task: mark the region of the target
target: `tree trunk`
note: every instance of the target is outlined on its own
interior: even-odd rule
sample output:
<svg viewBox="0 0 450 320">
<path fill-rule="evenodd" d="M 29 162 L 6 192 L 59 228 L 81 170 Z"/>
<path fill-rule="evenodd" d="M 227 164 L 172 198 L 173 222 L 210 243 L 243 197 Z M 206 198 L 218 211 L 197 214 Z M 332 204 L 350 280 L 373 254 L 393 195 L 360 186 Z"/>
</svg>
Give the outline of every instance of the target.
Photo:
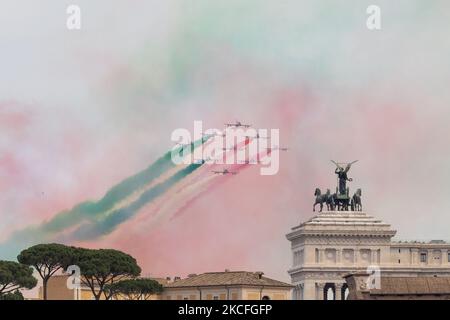
<svg viewBox="0 0 450 320">
<path fill-rule="evenodd" d="M 43 300 L 47 300 L 47 286 L 49 278 L 43 278 Z"/>
</svg>

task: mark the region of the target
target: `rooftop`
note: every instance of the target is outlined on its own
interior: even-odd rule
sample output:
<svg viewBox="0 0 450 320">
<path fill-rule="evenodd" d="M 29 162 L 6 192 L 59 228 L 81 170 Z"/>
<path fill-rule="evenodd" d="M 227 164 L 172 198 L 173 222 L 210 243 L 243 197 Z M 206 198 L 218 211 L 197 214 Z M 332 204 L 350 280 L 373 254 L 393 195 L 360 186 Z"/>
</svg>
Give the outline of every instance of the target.
<svg viewBox="0 0 450 320">
<path fill-rule="evenodd" d="M 325 211 L 320 213 L 319 213 L 303 223 L 298 226 L 293 228 L 293 230 L 303 227 L 307 225 L 346 225 L 357 226 L 355 225 L 364 226 L 389 226 L 388 224 L 384 223 L 379 219 L 374 218 L 373 216 L 369 215 L 364 212 L 356 211 Z"/>
<path fill-rule="evenodd" d="M 418 294 L 422 295 L 431 294 L 450 294 L 450 277 L 381 277 L 381 289 L 374 289 L 370 290 L 370 294 L 381 295 L 405 295 Z"/>
<path fill-rule="evenodd" d="M 224 272 L 210 272 L 197 275 L 191 275 L 187 278 L 178 280 L 165 285 L 165 287 L 170 288 L 194 287 L 215 286 L 236 286 L 240 285 L 274 287 L 283 287 L 290 288 L 292 285 L 279 281 L 264 277 L 262 272 L 232 271 L 226 271 Z"/>
<path fill-rule="evenodd" d="M 393 237 L 397 232 L 391 228 L 390 224 L 385 223 L 381 220 L 374 217 L 362 211 L 324 211 L 315 215 L 309 219 L 295 227 L 291 231 L 287 236 L 288 240 L 289 240 L 306 235 L 323 235 L 325 234 L 346 236 L 348 235 Z"/>
</svg>

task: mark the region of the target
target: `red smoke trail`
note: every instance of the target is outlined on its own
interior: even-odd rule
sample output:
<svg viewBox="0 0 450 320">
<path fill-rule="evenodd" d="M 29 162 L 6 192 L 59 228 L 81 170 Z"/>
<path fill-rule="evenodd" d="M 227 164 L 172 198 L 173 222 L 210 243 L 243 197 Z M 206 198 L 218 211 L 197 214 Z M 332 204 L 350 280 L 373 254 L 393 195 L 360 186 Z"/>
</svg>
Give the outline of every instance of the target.
<svg viewBox="0 0 450 320">
<path fill-rule="evenodd" d="M 205 190 L 209 189 L 208 185 L 218 178 L 220 177 L 218 176 L 210 181 L 206 181 L 204 186 L 201 180 L 211 179 L 212 175 L 211 170 L 217 170 L 224 165 L 217 164 L 209 165 L 205 164 L 203 167 L 198 169 L 198 171 L 188 176 L 170 189 L 156 201 L 141 209 L 145 213 L 138 215 L 126 222 L 109 236 L 106 238 L 121 238 L 123 231 L 127 232 L 131 229 L 142 228 L 143 225 L 150 226 L 162 219 L 167 215 L 171 216 L 170 209 L 171 205 L 175 206 L 175 213 L 181 211 L 181 208 L 176 208 L 176 204 L 190 201 L 191 197 L 196 197 L 197 193 L 199 192 L 203 194 Z M 251 139 L 247 137 L 245 140 L 234 145 L 233 148 L 241 148 L 245 147 L 250 143 Z M 235 170 L 245 167 L 247 165 L 227 165 Z M 187 194 L 185 196 L 183 193 L 186 189 L 194 187 L 192 191 L 187 190 Z M 227 152 L 223 152 L 222 156 L 227 154 L 236 151 L 232 150 Z M 226 176 L 218 180 L 228 180 Z M 196 184 L 199 184 L 198 189 L 194 189 Z"/>
<path fill-rule="evenodd" d="M 230 176 L 226 176 L 221 179 L 216 179 L 210 182 L 207 188 L 202 190 L 191 198 L 187 200 L 185 204 L 174 213 L 170 220 L 171 221 L 175 219 L 180 216 L 186 210 L 190 208 L 192 204 L 202 196 L 208 192 L 210 192 L 227 181 L 232 177 Z M 246 169 L 250 167 L 250 164 L 238 164 L 232 166 L 230 171 L 241 172 Z M 257 153 L 256 158 L 258 161 L 271 153 L 270 149 L 266 152 Z"/>
</svg>

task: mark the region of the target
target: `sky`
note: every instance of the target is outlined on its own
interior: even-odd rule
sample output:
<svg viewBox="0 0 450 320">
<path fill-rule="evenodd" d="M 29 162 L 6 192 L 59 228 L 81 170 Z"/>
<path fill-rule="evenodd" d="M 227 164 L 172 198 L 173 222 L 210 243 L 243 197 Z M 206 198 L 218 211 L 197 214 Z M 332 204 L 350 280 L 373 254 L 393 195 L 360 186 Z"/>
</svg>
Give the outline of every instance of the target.
<svg viewBox="0 0 450 320">
<path fill-rule="evenodd" d="M 144 206 L 130 220 L 116 226 L 112 233 L 85 240 L 63 238 L 70 244 L 120 249 L 135 256 L 147 276 L 177 276 L 224 269 L 260 271 L 279 280 L 290 281 L 287 272 L 291 263 L 290 246 L 284 235 L 294 226 L 311 217 L 314 188 L 335 189 L 334 167 L 330 160 L 346 161 L 359 160 L 348 174 L 354 179 L 349 185 L 352 191 L 362 187 L 363 210 L 393 225 L 399 240 L 450 239 L 450 146 L 447 141 L 450 134 L 449 39 L 450 4 L 446 1 L 401 0 L 397 1 L 260 1 L 152 0 L 146 1 L 104 0 L 40 1 L 2 0 L 0 14 L 0 209 L 0 243 L 6 243 L 15 232 L 39 225 L 85 201 L 98 201 L 112 187 L 149 166 L 172 148 L 171 134 L 177 127 L 192 130 L 194 121 L 201 120 L 206 128 L 222 128 L 224 123 L 237 120 L 250 123 L 256 128 L 280 129 L 280 143 L 291 149 L 281 153 L 279 173 L 272 176 L 260 176 L 258 166 L 246 168 L 237 175 L 212 184 L 196 185 L 197 194 L 186 203 L 183 196 L 177 205 L 171 195 L 161 196 L 157 209 Z M 66 9 L 71 3 L 81 7 L 81 30 L 68 30 Z M 381 30 L 368 30 L 366 8 L 375 3 L 381 8 Z M 147 224 L 150 213 L 160 211 L 176 216 L 156 224 Z M 184 181 L 186 189 L 197 180 L 193 179 Z M 4 254 L 0 259 L 14 259 L 14 254 Z"/>
</svg>

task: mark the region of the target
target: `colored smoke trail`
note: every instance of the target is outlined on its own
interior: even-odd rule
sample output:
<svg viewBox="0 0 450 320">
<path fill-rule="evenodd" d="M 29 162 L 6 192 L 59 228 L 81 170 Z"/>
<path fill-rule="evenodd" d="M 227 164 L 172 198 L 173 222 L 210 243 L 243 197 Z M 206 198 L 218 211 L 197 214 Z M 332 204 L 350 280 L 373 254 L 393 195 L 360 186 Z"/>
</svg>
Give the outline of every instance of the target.
<svg viewBox="0 0 450 320">
<path fill-rule="evenodd" d="M 141 209 L 147 204 L 165 192 L 171 187 L 199 168 L 202 164 L 192 164 L 181 170 L 165 181 L 144 192 L 138 199 L 128 206 L 117 210 L 99 221 L 89 223 L 81 226 L 70 235 L 68 237 L 69 240 L 91 240 L 103 235 L 110 234 L 118 225 L 131 218 Z"/>
<path fill-rule="evenodd" d="M 14 233 L 7 242 L 0 246 L 0 250 L 14 252 L 15 254 L 24 247 L 35 243 L 55 241 L 69 243 L 76 241 L 89 241 L 113 233 L 118 226 L 129 220 L 132 225 L 135 220 L 149 220 L 148 227 L 153 227 L 167 218 L 172 218 L 205 192 L 215 185 L 213 181 L 226 181 L 225 177 L 219 179 L 207 169 L 197 171 L 204 163 L 175 165 L 171 159 L 172 152 L 168 152 L 145 170 L 125 180 L 108 191 L 103 198 L 96 202 L 85 202 L 78 205 L 69 211 L 65 211 L 57 215 L 48 222 L 19 231 Z M 210 136 L 195 141 L 192 148 L 185 146 L 174 148 L 173 152 L 178 152 L 184 157 L 192 153 L 195 148 L 209 141 Z M 235 148 L 247 147 L 251 139 L 236 143 Z M 149 209 L 143 217 L 136 216 L 138 212 L 147 208 Z M 225 155 L 235 151 L 226 151 L 221 154 Z M 235 168 L 245 168 L 244 164 Z"/>
<path fill-rule="evenodd" d="M 67 229 L 75 230 L 75 234 L 85 225 L 93 225 L 98 227 L 89 229 L 93 235 L 96 229 L 101 233 L 112 229 L 118 224 L 133 215 L 134 211 L 143 206 L 143 201 L 150 201 L 169 187 L 178 180 L 183 178 L 193 170 L 197 169 L 199 165 L 181 166 L 176 167 L 171 158 L 173 152 L 169 151 L 146 169 L 126 179 L 109 190 L 102 199 L 96 202 L 88 201 L 79 204 L 70 210 L 61 212 L 48 221 L 36 226 L 31 226 L 15 232 L 4 242 L 0 246 L 0 257 L 12 258 L 25 247 L 33 244 L 54 241 L 58 234 Z M 207 136 L 193 142 L 189 147 L 182 146 L 173 150 L 185 156 L 191 154 L 194 149 L 208 141 L 211 136 Z M 175 170 L 179 171 L 167 180 L 168 186 L 161 178 L 168 177 L 164 173 L 170 173 Z M 120 208 L 121 205 L 126 205 L 132 203 L 124 208 Z M 132 200 L 138 196 L 138 200 Z M 76 225 L 80 225 L 77 230 Z"/>
<path fill-rule="evenodd" d="M 211 175 L 208 169 L 209 166 L 203 164 L 203 166 L 178 183 L 174 185 L 158 198 L 151 202 L 141 209 L 142 213 L 125 223 L 122 228 L 118 229 L 111 234 L 108 239 L 114 238 L 115 239 L 126 235 L 127 230 L 133 229 L 134 230 L 138 229 L 141 231 L 148 231 L 150 228 L 160 224 L 168 218 L 171 212 L 176 211 L 180 204 L 184 203 L 184 199 L 198 188 L 207 183 L 211 179 L 217 178 L 217 175 Z"/>
<path fill-rule="evenodd" d="M 146 230 L 153 228 L 165 221 L 170 221 L 174 214 L 179 211 L 190 198 L 195 195 L 202 191 L 207 191 L 212 181 L 216 180 L 220 180 L 218 176 L 212 176 L 210 175 L 197 180 L 197 181 L 190 184 L 181 188 L 175 194 L 171 199 L 171 201 L 167 201 L 163 203 L 161 207 L 157 210 L 156 214 L 153 218 L 147 226 L 146 224 Z"/>
<path fill-rule="evenodd" d="M 135 216 L 138 211 L 144 209 L 145 205 L 151 208 L 146 212 L 146 216 L 152 219 L 152 225 L 159 222 L 173 210 L 177 210 L 176 206 L 187 195 L 195 191 L 200 186 L 207 185 L 207 183 L 215 177 L 209 174 L 201 173 L 196 176 L 193 172 L 199 168 L 203 163 L 201 164 L 192 164 L 181 170 L 165 182 L 155 186 L 142 194 L 139 199 L 133 202 L 128 206 L 117 210 L 101 220 L 82 225 L 69 236 L 68 240 L 90 240 L 97 237 L 111 233 L 117 225 Z M 243 141 L 235 145 L 238 148 L 246 147 L 252 140 L 248 138 Z M 192 175 L 190 179 L 184 180 L 188 175 Z M 155 203 L 160 196 L 164 197 Z M 141 219 L 137 218 L 138 222 Z"/>
<path fill-rule="evenodd" d="M 183 204 L 174 212 L 172 214 L 170 221 L 171 221 L 179 217 L 183 212 L 191 207 L 191 205 L 205 194 L 212 191 L 220 185 L 227 181 L 232 177 L 228 176 L 226 177 L 222 177 L 222 179 L 208 180 L 198 188 L 194 194 L 191 194 L 189 198 L 185 200 Z M 239 164 L 231 167 L 230 171 L 234 171 L 241 172 L 246 169 L 250 167 L 250 164 Z M 257 158 L 261 162 L 264 158 L 272 153 L 270 149 L 266 151 L 257 154 L 252 158 L 256 161 Z"/>
<path fill-rule="evenodd" d="M 117 239 L 125 236 L 124 232 L 131 229 L 138 231 L 148 231 L 165 221 L 172 219 L 175 213 L 179 212 L 191 198 L 196 197 L 197 194 L 207 192 L 214 180 L 223 181 L 225 177 L 211 173 L 212 170 L 218 170 L 223 166 L 218 164 L 213 165 L 205 165 L 194 173 L 179 183 L 174 185 L 159 198 L 142 208 L 143 214 L 129 220 L 124 227 L 112 233 L 107 239 Z M 238 148 L 246 147 L 250 143 L 252 139 L 247 139 L 234 145 Z M 220 152 L 217 156 L 219 157 L 235 151 L 228 151 L 226 152 Z"/>
</svg>

